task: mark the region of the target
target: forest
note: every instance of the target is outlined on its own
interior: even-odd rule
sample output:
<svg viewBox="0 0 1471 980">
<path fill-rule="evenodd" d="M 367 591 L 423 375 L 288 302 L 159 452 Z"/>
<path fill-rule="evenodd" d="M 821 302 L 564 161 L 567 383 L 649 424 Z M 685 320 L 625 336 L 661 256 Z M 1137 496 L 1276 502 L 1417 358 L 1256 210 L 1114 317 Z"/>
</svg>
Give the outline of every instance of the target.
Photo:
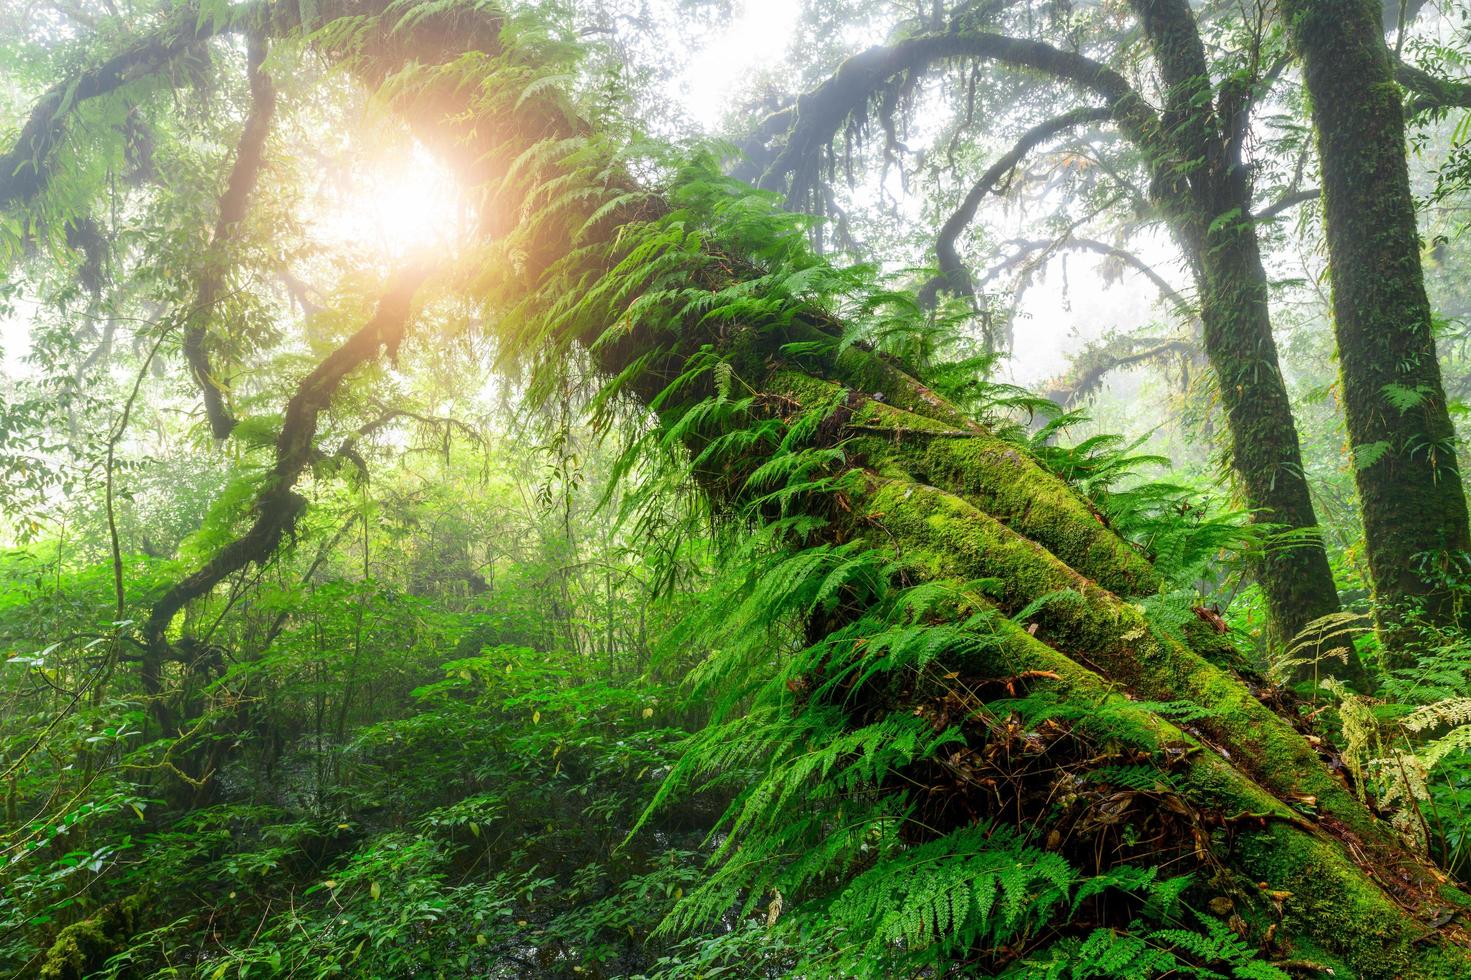
<svg viewBox="0 0 1471 980">
<path fill-rule="evenodd" d="M 1471 3 L 1437 0 L 2 0 L 0 31 L 0 976 L 57 978 L 1222 978 L 1471 978 L 1471 520 L 1459 461 L 1471 452 Z"/>
</svg>

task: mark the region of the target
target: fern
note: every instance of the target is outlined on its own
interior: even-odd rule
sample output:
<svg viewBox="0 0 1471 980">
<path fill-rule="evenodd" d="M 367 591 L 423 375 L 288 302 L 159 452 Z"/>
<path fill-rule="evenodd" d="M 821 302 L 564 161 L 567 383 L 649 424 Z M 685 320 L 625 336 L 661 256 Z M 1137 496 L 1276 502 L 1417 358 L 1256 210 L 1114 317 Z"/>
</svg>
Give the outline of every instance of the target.
<svg viewBox="0 0 1471 980">
<path fill-rule="evenodd" d="M 1360 471 L 1372 468 L 1390 452 L 1392 444 L 1384 439 L 1374 442 L 1355 445 L 1352 450 L 1353 464 L 1355 469 Z"/>
<path fill-rule="evenodd" d="M 826 912 L 836 923 L 875 923 L 865 955 L 879 955 L 885 947 L 898 944 L 911 951 L 933 946 L 940 953 L 955 953 L 983 942 L 999 944 L 1026 933 L 1030 925 L 1046 920 L 1053 907 L 1063 903 L 1078 883 L 1077 873 L 1058 855 L 1028 847 L 1019 839 L 998 827 L 980 826 L 966 829 L 912 849 L 855 877 L 832 901 Z"/>
<path fill-rule="evenodd" d="M 1257 952 L 1218 919 L 1199 913 L 1200 929 L 1168 928 L 1139 933 L 1105 929 L 1094 930 L 1084 941 L 1066 940 L 1019 963 L 1006 976 L 1068 980 L 1102 980 L 1107 977 L 1122 980 L 1170 976 L 1205 978 L 1212 980 L 1290 980 L 1289 973 L 1259 958 Z"/>
<path fill-rule="evenodd" d="M 1390 383 L 1382 386 L 1381 393 L 1386 403 L 1402 413 L 1423 403 L 1430 393 L 1429 387 L 1422 385 L 1418 385 L 1413 388 L 1395 383 Z"/>
</svg>

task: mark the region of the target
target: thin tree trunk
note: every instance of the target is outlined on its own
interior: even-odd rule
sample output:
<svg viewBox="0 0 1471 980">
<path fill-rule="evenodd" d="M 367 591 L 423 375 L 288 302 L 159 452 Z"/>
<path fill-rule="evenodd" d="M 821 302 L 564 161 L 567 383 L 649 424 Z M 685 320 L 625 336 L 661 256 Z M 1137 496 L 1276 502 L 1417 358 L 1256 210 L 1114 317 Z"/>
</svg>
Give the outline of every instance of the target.
<svg viewBox="0 0 1471 980">
<path fill-rule="evenodd" d="M 1381 24 L 1381 5 L 1365 0 L 1284 0 L 1283 11 L 1303 62 L 1319 149 L 1335 325 L 1349 437 L 1355 455 L 1369 566 L 1380 611 L 1380 629 L 1393 648 L 1406 644 L 1405 618 L 1416 614 L 1435 626 L 1455 626 L 1463 614 L 1445 583 L 1445 574 L 1471 547 L 1467 510 L 1425 292 L 1414 203 L 1408 180 L 1403 112 Z"/>
</svg>

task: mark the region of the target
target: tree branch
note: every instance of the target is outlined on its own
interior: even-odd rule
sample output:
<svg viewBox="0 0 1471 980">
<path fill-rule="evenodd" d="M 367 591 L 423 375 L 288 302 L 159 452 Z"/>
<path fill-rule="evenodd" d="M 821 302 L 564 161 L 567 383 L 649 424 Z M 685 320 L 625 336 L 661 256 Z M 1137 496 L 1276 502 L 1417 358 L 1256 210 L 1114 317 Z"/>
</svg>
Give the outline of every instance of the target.
<svg viewBox="0 0 1471 980">
<path fill-rule="evenodd" d="M 236 238 L 239 224 L 244 218 L 249 197 L 257 184 L 276 101 L 273 83 L 262 67 L 267 51 L 264 36 L 252 31 L 248 40 L 247 65 L 251 103 L 239 141 L 233 166 L 219 204 L 219 211 L 213 237 L 200 274 L 196 300 L 186 322 L 182 349 L 191 372 L 201 390 L 211 431 L 216 439 L 224 440 L 233 430 L 237 422 L 226 402 L 224 387 L 212 371 L 208 351 L 208 327 L 225 284 L 228 249 Z"/>
<path fill-rule="evenodd" d="M 1254 216 L 1257 221 L 1269 220 L 1298 205 L 1309 201 L 1316 200 L 1321 196 L 1321 190 L 1317 188 L 1312 188 L 1285 193 L 1275 201 L 1256 212 Z"/>
<path fill-rule="evenodd" d="M 1036 252 L 1054 253 L 1065 250 L 1089 251 L 1124 263 L 1149 280 L 1178 314 L 1194 318 L 1198 315 L 1192 302 L 1183 295 L 1147 263 L 1128 250 L 1094 239 L 1074 236 L 1070 234 L 1063 238 L 1051 240 L 1025 240 L 1017 242 L 1019 251 L 989 271 L 982 281 L 982 285 Z"/>
<path fill-rule="evenodd" d="M 1433 109 L 1471 108 L 1471 83 L 1441 78 L 1403 61 L 1398 61 L 1394 67 L 1396 81 L 1412 95 L 1406 110 L 1409 115 Z"/>
<path fill-rule="evenodd" d="M 1002 180 L 1018 165 L 1022 158 L 1039 144 L 1064 131 L 1089 122 L 1102 122 L 1112 117 L 1112 109 L 1085 107 L 1076 109 L 1040 123 L 1025 132 L 1007 153 L 998 159 L 972 187 L 957 209 L 944 224 L 937 235 L 936 252 L 940 274 L 930 279 L 919 291 L 920 302 L 932 304 L 939 290 L 947 289 L 957 296 L 964 296 L 974 304 L 976 290 L 956 248 L 957 240 L 974 218 L 983 199 L 998 188 Z"/>
<path fill-rule="evenodd" d="M 1068 373 L 1043 385 L 1043 394 L 1063 408 L 1068 408 L 1100 387 L 1105 377 L 1113 371 L 1151 361 L 1170 355 L 1197 353 L 1197 347 L 1182 339 L 1123 336 L 1116 336 L 1084 349 L 1073 360 Z"/>
<path fill-rule="evenodd" d="M 216 18 L 200 18 L 196 8 L 185 8 L 163 29 L 153 33 L 95 67 L 52 86 L 35 104 L 14 146 L 0 157 L 0 210 L 28 203 L 45 189 L 50 179 L 53 154 L 65 137 L 67 115 L 79 103 L 115 91 L 131 81 L 153 73 L 193 45 L 227 27 Z"/>
<path fill-rule="evenodd" d="M 1072 84 L 1102 98 L 1125 135 L 1154 163 L 1171 156 L 1156 113 L 1118 72 L 1090 58 L 1040 42 L 977 31 L 962 31 L 916 36 L 890 46 L 873 47 L 846 60 L 830 79 L 798 99 L 795 123 L 786 145 L 762 177 L 761 187 L 776 191 L 791 176 L 790 194 L 798 196 L 813 186 L 820 152 L 831 143 L 844 121 L 863 109 L 886 82 L 902 74 L 920 72 L 944 61 L 966 59 L 990 60 L 1015 68 L 1030 69 Z"/>
<path fill-rule="evenodd" d="M 277 444 L 275 465 L 255 503 L 255 520 L 243 535 L 222 547 L 208 562 L 165 592 L 153 605 L 143 634 L 146 650 L 141 674 L 146 693 L 156 697 L 162 690 L 162 665 L 171 647 L 165 635 L 174 617 L 186 604 L 209 593 L 221 580 L 251 564 L 268 560 L 297 519 L 307 502 L 292 489 L 314 454 L 318 415 L 327 408 L 348 374 L 377 357 L 383 348 L 394 355 L 406 329 L 414 293 L 427 274 L 424 268 L 412 268 L 397 274 L 380 300 L 378 310 L 368 323 L 332 352 L 299 385 L 288 403 Z M 159 701 L 155 700 L 155 714 L 167 729 L 167 713 Z"/>
</svg>

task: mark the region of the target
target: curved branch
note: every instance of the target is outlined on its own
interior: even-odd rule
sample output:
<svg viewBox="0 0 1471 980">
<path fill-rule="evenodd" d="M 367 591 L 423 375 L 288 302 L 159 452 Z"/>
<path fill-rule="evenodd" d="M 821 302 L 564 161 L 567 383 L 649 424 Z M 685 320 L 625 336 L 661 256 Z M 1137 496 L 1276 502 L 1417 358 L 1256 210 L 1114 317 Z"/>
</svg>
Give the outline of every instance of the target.
<svg viewBox="0 0 1471 980">
<path fill-rule="evenodd" d="M 890 46 L 873 47 L 846 60 L 828 80 L 798 99 L 795 124 L 784 148 L 760 180 L 763 188 L 777 190 L 790 174 L 792 194 L 800 194 L 812 183 L 820 151 L 831 143 L 844 121 L 861 110 L 884 83 L 903 74 L 919 72 L 945 61 L 967 59 L 995 61 L 1013 68 L 1029 69 L 1072 84 L 1102 98 L 1124 134 L 1154 162 L 1169 158 L 1169 148 L 1162 136 L 1160 120 L 1151 107 L 1118 72 L 1088 57 L 1036 41 L 969 30 L 916 36 Z"/>
<path fill-rule="evenodd" d="M 207 345 L 207 329 L 225 282 L 228 248 L 235 238 L 239 224 L 245 216 L 248 200 L 257 183 L 276 102 L 274 85 L 262 67 L 267 51 L 264 37 L 253 31 L 248 40 L 247 65 L 251 102 L 238 145 L 235 159 L 225 190 L 220 199 L 216 226 L 200 277 L 195 304 L 187 319 L 182 348 L 191 373 L 200 387 L 212 433 L 216 439 L 224 440 L 233 430 L 237 422 L 226 402 L 224 389 L 211 369 Z"/>
<path fill-rule="evenodd" d="M 1151 361 L 1174 354 L 1190 354 L 1198 352 L 1198 348 L 1184 340 L 1169 338 L 1150 338 L 1119 336 L 1086 348 L 1075 357 L 1067 374 L 1044 384 L 1042 394 L 1064 408 L 1069 408 L 1101 386 L 1105 377 L 1113 371 Z"/>
<path fill-rule="evenodd" d="M 1146 278 L 1156 287 L 1163 297 L 1179 314 L 1193 317 L 1197 315 L 1194 304 L 1179 292 L 1151 266 L 1131 251 L 1095 239 L 1073 237 L 1063 247 L 1089 251 L 1122 262 Z"/>
<path fill-rule="evenodd" d="M 35 104 L 14 145 L 0 157 L 0 210 L 27 203 L 44 190 L 50 179 L 53 154 L 65 137 L 67 114 L 81 102 L 115 91 L 130 81 L 156 72 L 189 47 L 218 33 L 228 25 L 213 17 L 200 18 L 197 9 L 185 8 L 170 22 L 169 26 L 146 37 L 97 66 L 52 86 Z"/>
<path fill-rule="evenodd" d="M 1024 240 L 1016 242 L 1019 247 L 1018 251 L 1000 264 L 992 268 L 981 281 L 982 286 L 1005 271 L 1016 266 L 1029 256 L 1038 252 L 1053 253 L 1065 250 L 1089 251 L 1124 263 L 1149 280 L 1178 314 L 1191 317 L 1197 316 L 1194 304 L 1182 294 L 1150 265 L 1128 250 L 1094 239 L 1069 235 L 1065 238 L 1052 240 Z"/>
<path fill-rule="evenodd" d="M 1006 175 L 1016 167 L 1024 156 L 1042 142 L 1073 127 L 1090 122 L 1100 122 L 1112 118 L 1112 109 L 1085 107 L 1076 109 L 1040 123 L 1024 133 L 1009 151 L 996 161 L 974 185 L 956 210 L 940 229 L 935 246 L 940 274 L 930 279 L 919 291 L 920 301 L 932 303 L 939 290 L 947 289 L 957 296 L 964 296 L 974 304 L 975 288 L 955 246 L 958 238 L 973 220 L 982 201 L 988 194 L 995 192 Z"/>
<path fill-rule="evenodd" d="M 452 432 L 459 432 L 472 442 L 481 445 L 485 445 L 485 438 L 469 424 L 459 419 L 427 415 L 405 408 L 384 408 L 378 416 L 361 425 L 343 440 L 336 451 L 330 455 L 318 450 L 313 452 L 313 463 L 336 459 L 345 459 L 352 463 L 361 475 L 367 475 L 367 463 L 356 447 L 360 441 L 370 437 L 389 424 L 400 419 L 408 419 L 419 423 L 423 426 L 440 429 L 447 451 Z"/>
<path fill-rule="evenodd" d="M 277 444 L 275 465 L 255 504 L 255 518 L 247 532 L 220 549 L 208 562 L 165 592 L 152 606 L 144 631 L 145 652 L 141 676 L 146 693 L 155 697 L 154 712 L 167 729 L 167 712 L 156 696 L 162 692 L 162 666 L 171 649 L 165 633 L 177 613 L 188 603 L 209 593 L 222 580 L 247 566 L 267 560 L 293 526 L 307 502 L 292 489 L 314 454 L 318 416 L 327 408 L 346 377 L 357 368 L 375 359 L 385 347 L 392 357 L 402 339 L 410 314 L 412 296 L 427 274 L 422 267 L 399 272 L 382 297 L 375 315 L 303 379 L 288 404 Z"/>
</svg>

